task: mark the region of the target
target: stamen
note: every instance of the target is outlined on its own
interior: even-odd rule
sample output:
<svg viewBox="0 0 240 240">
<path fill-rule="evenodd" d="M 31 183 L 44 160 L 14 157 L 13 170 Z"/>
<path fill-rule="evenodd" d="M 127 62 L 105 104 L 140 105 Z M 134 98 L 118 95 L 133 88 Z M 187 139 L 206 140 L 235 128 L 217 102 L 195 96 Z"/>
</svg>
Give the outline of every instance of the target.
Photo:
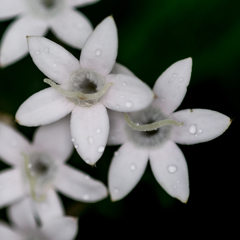
<svg viewBox="0 0 240 240">
<path fill-rule="evenodd" d="M 44 82 L 48 84 L 59 92 L 63 95 L 69 98 L 77 98 L 81 100 L 95 100 L 101 98 L 108 90 L 111 85 L 113 85 L 113 83 L 108 83 L 99 91 L 95 93 L 86 94 L 81 92 L 74 92 L 63 89 L 58 85 L 56 83 L 49 79 L 44 79 Z"/>
<path fill-rule="evenodd" d="M 39 197 L 37 193 L 36 195 L 35 189 L 37 181 L 37 177 L 34 177 L 31 173 L 29 169 L 30 163 L 28 156 L 26 154 L 22 153 L 22 154 L 24 158 L 24 163 L 25 169 L 29 182 L 31 195 L 34 200 L 38 202 L 41 202 L 45 200 L 45 196 L 44 195 L 40 196 Z"/>
<path fill-rule="evenodd" d="M 124 113 L 124 118 L 128 126 L 137 131 L 152 131 L 156 130 L 161 127 L 169 125 L 182 126 L 185 124 L 182 121 L 181 123 L 170 119 L 166 119 L 149 124 L 139 125 L 141 124 L 136 124 L 133 122 L 131 120 L 128 114 L 126 113 Z"/>
</svg>

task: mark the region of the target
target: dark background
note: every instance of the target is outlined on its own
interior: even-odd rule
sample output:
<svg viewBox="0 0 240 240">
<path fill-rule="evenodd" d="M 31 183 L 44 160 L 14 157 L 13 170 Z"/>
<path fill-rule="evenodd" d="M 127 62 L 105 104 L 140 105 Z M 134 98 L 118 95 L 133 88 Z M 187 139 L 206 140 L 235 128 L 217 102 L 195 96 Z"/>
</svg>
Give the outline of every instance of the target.
<svg viewBox="0 0 240 240">
<path fill-rule="evenodd" d="M 94 27 L 107 16 L 113 15 L 118 28 L 119 42 L 119 51 L 117 61 L 126 66 L 151 87 L 162 72 L 174 62 L 189 57 L 193 57 L 193 65 L 191 81 L 185 98 L 178 109 L 193 108 L 201 108 L 214 110 L 222 113 L 233 119 L 232 124 L 224 134 L 213 141 L 189 146 L 180 146 L 186 158 L 189 170 L 190 194 L 188 203 L 184 204 L 166 194 L 154 178 L 149 166 L 140 182 L 129 195 L 122 200 L 112 203 L 109 198 L 94 204 L 85 204 L 76 202 L 61 195 L 65 205 L 67 214 L 79 217 L 79 230 L 77 239 L 95 238 L 113 239 L 120 236 L 127 239 L 141 237 L 145 232 L 149 238 L 160 238 L 166 235 L 171 239 L 176 235 L 180 237 L 195 237 L 202 233 L 206 238 L 224 232 L 233 233 L 234 225 L 233 216 L 239 213 L 237 194 L 239 190 L 238 178 L 239 174 L 238 163 L 239 159 L 238 150 L 239 144 L 240 76 L 239 62 L 240 54 L 240 5 L 239 1 L 219 0 L 204 0 L 198 1 L 188 0 L 102 0 L 96 4 L 78 9 L 88 17 Z M 0 69 L 0 111 L 14 116 L 20 104 L 37 91 L 47 87 L 42 81 L 44 77 L 28 56 L 20 61 L 4 69 Z M 93 168 L 85 164 L 75 152 L 68 162 L 107 184 L 107 172 L 113 153 L 118 147 L 107 147 L 97 166 Z M 79 58 L 80 52 L 61 43 L 50 31 L 46 37 L 62 45 Z M 31 139 L 35 128 L 16 126 L 19 130 Z M 0 36 L 1 36 L 11 21 L 0 22 Z M 0 212 L 0 219 L 6 219 L 4 208 Z M 8 167 L 0 162 L 0 170 Z"/>
</svg>

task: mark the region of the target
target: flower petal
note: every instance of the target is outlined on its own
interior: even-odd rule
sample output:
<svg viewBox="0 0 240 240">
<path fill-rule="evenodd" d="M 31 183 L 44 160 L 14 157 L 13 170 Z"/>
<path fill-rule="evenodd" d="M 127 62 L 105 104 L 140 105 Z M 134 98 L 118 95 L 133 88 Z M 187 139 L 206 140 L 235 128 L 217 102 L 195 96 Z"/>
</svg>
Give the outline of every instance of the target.
<svg viewBox="0 0 240 240">
<path fill-rule="evenodd" d="M 221 135 L 228 128 L 231 123 L 231 119 L 225 115 L 218 112 L 204 109 L 188 109 L 179 111 L 172 114 L 169 118 L 175 120 L 179 122 L 183 122 L 185 124 L 181 127 L 174 126 L 171 135 L 171 139 L 176 142 L 182 144 L 194 144 L 209 141 Z"/>
<path fill-rule="evenodd" d="M 158 149 L 154 149 L 150 150 L 150 164 L 154 175 L 159 184 L 163 187 L 166 192 L 173 197 L 174 197 L 185 203 L 187 202 L 189 195 L 189 188 L 188 173 L 187 164 L 184 156 L 182 152 L 176 144 L 171 141 L 167 141 L 162 147 Z"/>
<path fill-rule="evenodd" d="M 190 81 L 192 65 L 192 58 L 188 58 L 177 62 L 172 65 L 164 72 L 162 74 L 157 80 L 154 86 L 153 90 L 160 100 L 159 102 L 161 110 L 162 110 L 164 114 L 168 115 L 172 113 L 181 103 L 186 93 L 189 82 Z"/>
<path fill-rule="evenodd" d="M 21 166 L 23 161 L 23 157 L 21 153 L 26 153 L 29 151 L 30 147 L 29 141 L 21 134 L 14 129 L 7 125 L 3 123 L 0 123 L 0 158 L 10 165 Z"/>
<path fill-rule="evenodd" d="M 71 152 L 72 154 L 73 146 L 71 141 L 70 124 L 70 117 L 68 116 L 54 123 L 44 126 L 39 127 L 36 131 L 34 135 L 34 146 L 43 150 L 47 152 L 51 155 L 58 161 L 63 162 L 67 160 L 70 156 Z"/>
<path fill-rule="evenodd" d="M 136 186 L 143 174 L 146 168 L 148 160 L 148 150 L 143 148 L 138 148 L 130 142 L 127 142 L 119 148 L 112 160 L 109 171 L 108 180 L 109 189 L 112 201 L 119 200 L 123 198 Z"/>
<path fill-rule="evenodd" d="M 45 200 L 44 200 L 40 202 L 34 202 L 34 208 L 35 208 L 38 215 L 39 215 L 40 219 L 43 223 L 43 224 L 48 221 L 55 217 L 60 217 L 64 215 L 64 210 L 60 199 L 55 190 L 51 189 L 50 189 L 47 194 Z"/>
<path fill-rule="evenodd" d="M 72 113 L 71 120 L 71 130 L 72 140 L 76 149 L 83 160 L 90 165 L 94 165 L 99 159 L 102 155 L 104 151 L 106 144 L 109 132 L 109 121 L 107 112 L 105 107 L 100 103 L 98 103 L 90 107 L 75 107 Z"/>
<path fill-rule="evenodd" d="M 69 52 L 61 46 L 52 41 L 42 37 L 32 36 L 27 37 L 28 42 L 29 52 L 36 66 L 47 76 L 51 79 L 60 84 L 64 84 L 64 83 L 68 82 L 71 73 L 75 71 L 80 67 L 77 59 Z"/>
<path fill-rule="evenodd" d="M 31 206 L 31 201 L 29 198 L 25 198 L 25 199 L 13 205 L 8 208 L 8 216 L 17 229 L 22 230 L 26 229 L 29 230 L 30 228 L 34 228 L 33 229 L 37 227 L 36 224 L 33 213 L 32 204 Z"/>
<path fill-rule="evenodd" d="M 55 218 L 45 224 L 41 229 L 42 232 L 44 236 L 46 236 L 48 240 L 74 240 L 78 230 L 78 222 L 75 218 L 69 217 L 62 217 L 60 218 Z"/>
<path fill-rule="evenodd" d="M 95 202 L 103 199 L 107 197 L 108 194 L 107 189 L 103 183 L 92 178 L 91 178 L 86 174 L 74 168 L 67 165 L 63 165 L 59 170 L 59 172 L 58 176 L 56 180 L 56 185 L 57 189 L 65 195 L 75 200 L 85 202 Z"/>
<path fill-rule="evenodd" d="M 108 91 L 103 97 L 101 101 L 106 107 L 115 111 L 125 112 L 129 112 L 141 110 L 149 106 L 153 99 L 153 93 L 151 89 L 143 82 L 137 78 L 132 76 L 129 76 L 121 74 L 111 74 L 106 78 L 108 82 L 114 83 L 113 84 Z"/>
<path fill-rule="evenodd" d="M 6 20 L 11 18 L 19 14 L 25 10 L 25 5 L 23 1 L 19 0 L 9 0 L 5 1 L 0 1 L 0 20 Z"/>
<path fill-rule="evenodd" d="M 112 17 L 107 17 L 98 25 L 89 37 L 83 47 L 80 58 L 80 64 L 82 68 L 91 69 L 95 71 L 99 74 L 104 77 L 110 73 L 115 63 L 117 55 L 118 42 L 117 29 L 114 21 Z"/>
<path fill-rule="evenodd" d="M 17 61 L 26 55 L 28 51 L 27 46 L 26 36 L 29 35 L 37 35 L 41 36 L 45 34 L 47 30 L 47 25 L 43 22 L 29 16 L 24 16 L 11 23 L 5 32 L 2 39 L 0 51 L 0 65 L 1 67 L 5 67 Z"/>
<path fill-rule="evenodd" d="M 75 48 L 81 49 L 89 35 L 92 33 L 92 26 L 89 20 L 81 13 L 75 10 L 70 9 L 68 10 L 67 10 L 57 18 L 56 19 L 55 17 L 53 22 L 51 22 L 51 27 L 53 31 L 58 38 L 62 40 L 62 41 Z"/>
<path fill-rule="evenodd" d="M 11 204 L 15 201 L 18 200 L 25 195 L 25 190 L 23 185 L 23 181 L 21 173 L 19 169 L 9 169 L 11 170 L 6 170 L 0 171 L 0 189 L 1 193 L 0 202 L 0 208 Z"/>
<path fill-rule="evenodd" d="M 52 88 L 48 88 L 36 93 L 27 99 L 19 108 L 16 114 L 16 120 L 19 124 L 27 126 L 36 126 L 48 124 L 56 121 L 62 118 L 71 112 L 75 105 L 74 103 L 70 101 L 65 97 Z"/>
<path fill-rule="evenodd" d="M 68 5 L 78 7 L 80 7 L 91 4 L 98 2 L 100 0 L 68 0 Z"/>
<path fill-rule="evenodd" d="M 127 135 L 125 131 L 126 123 L 124 119 L 123 113 L 118 112 L 110 110 L 108 110 L 108 114 L 110 123 L 110 128 L 108 140 L 107 144 L 110 145 L 116 145 L 121 144 L 127 141 Z"/>
<path fill-rule="evenodd" d="M 135 78 L 135 75 L 127 68 L 121 64 L 116 62 L 111 72 L 111 74 L 122 74 L 130 76 L 134 76 Z"/>
<path fill-rule="evenodd" d="M 20 235 L 19 237 L 19 233 L 15 232 L 6 224 L 2 222 L 0 222 L 0 239 L 7 240 L 7 239 L 12 240 L 23 240 L 23 239 Z"/>
</svg>

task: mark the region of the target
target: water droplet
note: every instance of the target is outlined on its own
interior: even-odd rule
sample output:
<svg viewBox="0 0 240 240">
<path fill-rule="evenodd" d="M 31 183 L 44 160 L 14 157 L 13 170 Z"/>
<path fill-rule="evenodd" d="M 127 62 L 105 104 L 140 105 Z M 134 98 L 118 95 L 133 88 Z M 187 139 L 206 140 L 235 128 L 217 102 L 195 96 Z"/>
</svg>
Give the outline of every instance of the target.
<svg viewBox="0 0 240 240">
<path fill-rule="evenodd" d="M 76 145 L 74 145 L 75 148 L 79 148 L 78 147 L 77 143 Z"/>
<path fill-rule="evenodd" d="M 161 98 L 161 101 L 165 101 L 165 99 L 163 98 Z"/>
<path fill-rule="evenodd" d="M 88 194 L 84 194 L 83 197 L 84 200 L 89 200 L 90 198 Z"/>
<path fill-rule="evenodd" d="M 55 55 L 51 54 L 50 57 L 53 57 Z"/>
<path fill-rule="evenodd" d="M 173 81 L 173 79 L 171 77 L 168 81 L 169 83 Z"/>
<path fill-rule="evenodd" d="M 100 128 L 95 131 L 98 133 L 98 134 L 102 132 L 102 130 Z"/>
<path fill-rule="evenodd" d="M 135 171 L 137 167 L 136 166 L 135 164 L 131 164 L 130 166 L 130 170 L 133 171 Z"/>
<path fill-rule="evenodd" d="M 17 145 L 17 141 L 16 140 L 12 140 L 11 142 L 11 146 L 16 146 Z"/>
<path fill-rule="evenodd" d="M 123 95 L 119 98 L 123 99 L 124 97 L 124 95 Z"/>
<path fill-rule="evenodd" d="M 180 82 L 184 82 L 182 81 L 185 79 L 181 78 L 179 80 Z"/>
<path fill-rule="evenodd" d="M 179 184 L 179 181 L 176 182 Z"/>
<path fill-rule="evenodd" d="M 90 136 L 89 138 L 88 136 L 88 141 L 91 146 L 94 142 L 94 140 L 92 136 Z"/>
<path fill-rule="evenodd" d="M 136 123 L 137 126 L 139 126 L 139 123 Z"/>
<path fill-rule="evenodd" d="M 176 188 L 175 184 L 174 186 L 174 190 Z"/>
<path fill-rule="evenodd" d="M 53 67 L 56 67 L 57 66 L 56 63 L 53 63 Z"/>
<path fill-rule="evenodd" d="M 125 87 L 127 85 L 124 81 L 123 86 Z"/>
<path fill-rule="evenodd" d="M 74 142 L 75 140 L 75 138 L 72 138 L 71 141 Z"/>
<path fill-rule="evenodd" d="M 196 125 L 192 125 L 189 127 L 189 131 L 191 134 L 195 134 L 197 130 L 197 129 Z"/>
<path fill-rule="evenodd" d="M 85 177 L 85 180 L 89 180 L 90 178 L 89 174 L 88 176 L 87 174 Z"/>
<path fill-rule="evenodd" d="M 101 153 L 103 152 L 105 148 L 102 146 L 101 145 L 98 149 L 98 152 Z"/>
<path fill-rule="evenodd" d="M 125 105 L 127 108 L 131 108 L 133 104 L 131 103 L 133 102 L 127 101 L 125 104 Z"/>
<path fill-rule="evenodd" d="M 32 164 L 30 162 L 27 167 L 30 168 L 32 167 Z"/>
<path fill-rule="evenodd" d="M 177 171 L 177 167 L 174 165 L 169 165 L 168 167 L 168 171 L 171 173 L 175 173 Z"/>
<path fill-rule="evenodd" d="M 90 160 L 88 159 L 87 158 L 85 162 L 88 164 L 90 164 Z"/>
<path fill-rule="evenodd" d="M 49 48 L 47 47 L 43 50 L 47 53 L 49 53 Z"/>
<path fill-rule="evenodd" d="M 40 51 L 35 51 L 35 52 L 38 56 L 40 53 Z"/>
<path fill-rule="evenodd" d="M 95 52 L 96 57 L 97 56 L 100 56 L 102 52 L 100 49 L 97 49 Z"/>
<path fill-rule="evenodd" d="M 115 152 L 114 153 L 115 158 L 116 157 L 120 155 L 121 154 L 117 151 Z"/>
<path fill-rule="evenodd" d="M 175 73 L 174 72 L 173 77 L 177 77 L 177 74 Z"/>
<path fill-rule="evenodd" d="M 202 133 L 202 129 L 199 129 L 198 132 L 201 133 Z"/>
<path fill-rule="evenodd" d="M 114 193 L 118 193 L 119 191 L 118 187 L 117 189 L 116 187 L 114 190 Z"/>
</svg>

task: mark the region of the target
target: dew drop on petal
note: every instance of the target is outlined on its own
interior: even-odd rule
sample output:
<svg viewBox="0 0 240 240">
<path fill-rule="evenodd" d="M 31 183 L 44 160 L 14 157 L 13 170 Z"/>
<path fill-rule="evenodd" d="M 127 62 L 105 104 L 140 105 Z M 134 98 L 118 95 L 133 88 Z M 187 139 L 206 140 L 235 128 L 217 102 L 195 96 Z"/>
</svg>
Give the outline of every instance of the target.
<svg viewBox="0 0 240 240">
<path fill-rule="evenodd" d="M 53 63 L 53 67 L 56 67 L 57 66 L 56 63 Z"/>
<path fill-rule="evenodd" d="M 55 55 L 51 54 L 50 57 L 53 57 Z"/>
<path fill-rule="evenodd" d="M 123 99 L 124 97 L 124 95 L 123 95 L 119 98 Z"/>
<path fill-rule="evenodd" d="M 44 52 L 49 53 L 49 48 L 47 46 L 44 50 Z"/>
<path fill-rule="evenodd" d="M 182 81 L 185 79 L 181 78 L 179 80 L 180 82 L 184 82 Z"/>
<path fill-rule="evenodd" d="M 121 154 L 117 151 L 115 153 L 114 151 L 114 156 L 117 157 Z"/>
<path fill-rule="evenodd" d="M 94 142 L 94 140 L 92 136 L 91 136 L 89 137 L 88 138 L 88 142 L 91 146 Z"/>
<path fill-rule="evenodd" d="M 197 126 L 196 125 L 192 125 L 189 127 L 189 131 L 191 134 L 195 134 L 197 130 Z"/>
<path fill-rule="evenodd" d="M 102 52 L 100 49 L 97 49 L 95 52 L 96 57 L 97 56 L 100 56 Z"/>
<path fill-rule="evenodd" d="M 85 178 L 85 180 L 89 180 L 90 179 L 89 175 L 86 175 Z"/>
<path fill-rule="evenodd" d="M 124 81 L 123 86 L 125 87 L 127 85 Z"/>
<path fill-rule="evenodd" d="M 168 167 L 168 171 L 171 173 L 175 173 L 177 171 L 177 167 L 174 165 L 169 165 Z"/>
<path fill-rule="evenodd" d="M 174 72 L 173 77 L 177 77 L 177 74 L 175 73 Z"/>
<path fill-rule="evenodd" d="M 117 189 L 116 187 L 114 190 L 114 193 L 118 193 L 119 191 L 118 187 Z"/>
<path fill-rule="evenodd" d="M 103 152 L 105 148 L 102 146 L 101 145 L 98 149 L 98 152 L 101 153 Z"/>
<path fill-rule="evenodd" d="M 95 131 L 98 133 L 98 134 L 102 132 L 102 130 L 100 128 Z"/>
<path fill-rule="evenodd" d="M 75 138 L 72 138 L 71 141 L 74 142 L 75 140 Z"/>
<path fill-rule="evenodd" d="M 89 200 L 90 198 L 88 194 L 84 194 L 83 197 L 84 200 Z"/>
<path fill-rule="evenodd" d="M 179 183 L 179 181 L 176 182 Z"/>
<path fill-rule="evenodd" d="M 17 141 L 16 140 L 12 140 L 10 143 L 12 147 L 13 145 L 13 147 L 17 145 Z"/>
<path fill-rule="evenodd" d="M 170 83 L 174 80 L 171 78 L 167 81 Z"/>
<path fill-rule="evenodd" d="M 202 133 L 202 129 L 199 129 L 198 132 L 201 133 Z"/>
<path fill-rule="evenodd" d="M 136 166 L 135 164 L 131 164 L 130 166 L 130 170 L 133 171 L 135 171 L 137 167 Z"/>
<path fill-rule="evenodd" d="M 174 186 L 174 190 L 176 188 L 175 184 Z"/>
<path fill-rule="evenodd" d="M 85 162 L 88 164 L 90 164 L 90 160 L 88 159 L 87 158 Z"/>
<path fill-rule="evenodd" d="M 125 104 L 125 105 L 127 108 L 131 108 L 133 104 L 131 103 L 133 102 L 127 101 Z"/>
<path fill-rule="evenodd" d="M 74 145 L 75 148 L 79 148 L 78 147 L 77 143 L 76 145 Z"/>
<path fill-rule="evenodd" d="M 40 51 L 39 52 L 38 50 L 34 52 L 38 55 L 40 54 Z"/>
</svg>

